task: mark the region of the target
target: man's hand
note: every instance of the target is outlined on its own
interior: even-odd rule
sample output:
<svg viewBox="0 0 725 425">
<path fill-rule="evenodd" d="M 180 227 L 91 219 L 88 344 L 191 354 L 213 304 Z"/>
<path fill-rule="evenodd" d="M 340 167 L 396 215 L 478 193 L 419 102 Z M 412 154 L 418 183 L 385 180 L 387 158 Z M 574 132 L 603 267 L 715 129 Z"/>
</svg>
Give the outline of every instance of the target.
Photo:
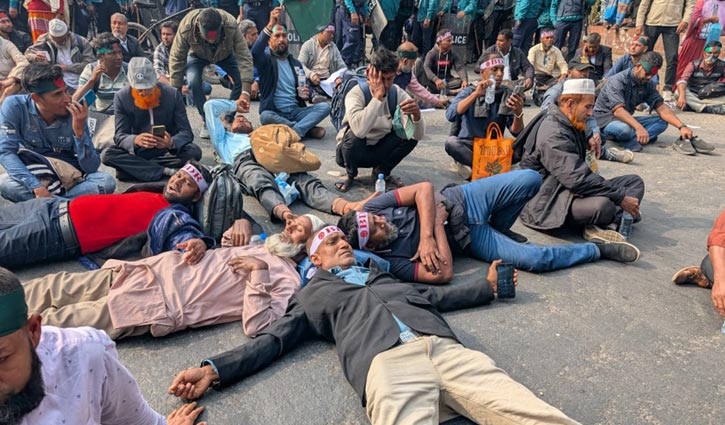
<svg viewBox="0 0 725 425">
<path fill-rule="evenodd" d="M 685 126 L 683 126 L 680 130 L 680 136 L 684 139 L 690 139 L 694 136 L 692 130 L 689 128 Z"/>
<path fill-rule="evenodd" d="M 40 186 L 40 187 L 33 189 L 34 194 L 36 198 L 49 198 L 53 196 L 48 190 L 45 186 Z"/>
<path fill-rule="evenodd" d="M 599 159 L 601 154 L 601 142 L 602 142 L 600 133 L 593 133 L 591 137 L 589 138 L 588 143 L 588 150 L 592 151 L 594 152 L 597 159 Z"/>
<path fill-rule="evenodd" d="M 183 258 L 185 263 L 189 265 L 194 265 L 198 263 L 203 257 L 206 250 L 206 244 L 202 239 L 194 238 L 178 244 L 175 246 L 179 249 L 185 250 Z"/>
<path fill-rule="evenodd" d="M 424 266 L 426 270 L 434 274 L 438 274 L 440 271 L 440 262 L 447 264 L 441 254 L 439 253 L 435 239 L 436 238 L 430 237 L 421 238 L 419 244 L 418 249 L 414 257 L 409 260 L 413 262 L 419 261 Z"/>
<path fill-rule="evenodd" d="M 88 106 L 84 103 L 82 104 L 76 101 L 72 101 L 65 107 L 70 113 L 72 117 L 72 126 L 75 136 L 79 139 L 83 137 L 86 123 L 88 115 Z"/>
<path fill-rule="evenodd" d="M 459 11 L 456 15 L 457 18 L 459 19 L 463 19 L 465 15 L 465 12 L 463 11 Z"/>
<path fill-rule="evenodd" d="M 641 125 L 636 129 L 635 130 L 636 138 L 639 143 L 643 145 L 648 144 L 650 140 L 647 130 L 642 126 Z"/>
<path fill-rule="evenodd" d="M 188 95 L 190 91 L 189 87 L 186 85 L 182 85 L 181 88 L 181 93 L 185 95 Z"/>
<path fill-rule="evenodd" d="M 314 73 L 312 73 L 309 78 L 312 84 L 315 85 L 319 85 L 320 83 L 320 79 L 318 75 Z"/>
<path fill-rule="evenodd" d="M 167 425 L 194 425 L 197 418 L 204 409 L 202 406 L 196 407 L 196 403 L 192 402 L 184 405 L 170 413 L 167 418 Z M 197 423 L 197 425 L 207 425 L 206 421 Z"/>
<path fill-rule="evenodd" d="M 161 149 L 169 150 L 170 149 L 174 146 L 174 143 L 169 133 L 165 131 L 165 134 L 163 138 L 154 136 L 156 148 Z"/>
<path fill-rule="evenodd" d="M 297 93 L 300 98 L 306 101 L 310 98 L 310 91 L 309 86 L 305 85 L 303 86 L 298 86 L 297 89 Z"/>
<path fill-rule="evenodd" d="M 250 90 L 251 94 L 250 98 L 252 98 L 256 99 L 259 91 L 259 83 L 256 81 L 255 81 L 251 84 L 251 88 Z"/>
<path fill-rule="evenodd" d="M 683 91 L 681 91 L 678 97 L 678 99 L 676 103 L 676 107 L 681 110 L 684 110 L 684 108 L 686 105 L 686 94 L 684 93 L 684 89 Z"/>
<path fill-rule="evenodd" d="M 17 84 L 17 80 L 16 79 L 12 77 L 9 77 L 1 81 L 0 82 L 0 87 L 1 89 L 5 89 L 14 85 Z"/>
<path fill-rule="evenodd" d="M 168 390 L 168 393 L 180 398 L 191 400 L 197 399 L 202 396 L 212 383 L 214 381 L 219 379 L 218 375 L 210 365 L 198 368 L 193 368 L 184 370 L 177 375 Z"/>
<path fill-rule="evenodd" d="M 225 236 L 229 236 L 228 241 L 231 245 L 229 246 L 244 246 L 248 244 L 252 235 L 252 225 L 248 220 L 244 219 L 235 220 L 235 221 L 230 229 L 226 233 L 225 231 Z"/>
<path fill-rule="evenodd" d="M 462 81 L 461 84 L 461 89 L 463 89 L 467 87 L 468 86 L 468 82 L 466 81 Z"/>
<path fill-rule="evenodd" d="M 717 312 L 725 319 L 725 284 L 717 279 L 716 278 L 712 288 L 711 298 L 712 298 L 713 305 Z"/>
<path fill-rule="evenodd" d="M 686 21 L 681 21 L 678 25 L 676 30 L 677 34 L 680 34 L 687 30 L 688 25 L 688 22 Z"/>
<path fill-rule="evenodd" d="M 437 88 L 439 91 L 442 90 L 445 84 L 443 80 L 441 79 L 440 79 L 436 81 L 435 80 L 435 84 Z"/>
<path fill-rule="evenodd" d="M 448 105 L 449 101 L 449 100 L 447 96 L 440 96 L 438 99 L 437 105 L 435 105 L 439 108 L 444 108 Z"/>
<path fill-rule="evenodd" d="M 513 111 L 515 115 L 519 115 L 523 112 L 524 100 L 523 95 L 517 94 L 512 92 L 506 101 L 506 105 Z M 484 94 L 485 97 L 485 91 Z"/>
<path fill-rule="evenodd" d="M 273 9 L 270 13 L 270 19 L 267 28 L 271 29 L 275 24 L 277 24 L 280 18 L 280 15 L 283 9 L 283 7 L 282 6 L 278 6 Z"/>
<path fill-rule="evenodd" d="M 423 22 L 422 27 L 426 29 L 430 27 L 430 19 L 425 19 Z"/>
<path fill-rule="evenodd" d="M 533 79 L 531 78 L 526 78 L 524 84 L 524 89 L 527 90 L 528 90 L 533 87 Z"/>
<path fill-rule="evenodd" d="M 417 103 L 414 99 L 410 98 L 400 103 L 401 112 L 406 115 L 412 115 L 414 121 L 417 122 L 420 120 L 420 111 L 419 107 Z"/>
<path fill-rule="evenodd" d="M 632 215 L 633 218 L 638 218 L 640 210 L 639 209 L 639 200 L 635 197 L 625 196 L 620 203 L 620 207 L 625 211 Z"/>
<path fill-rule="evenodd" d="M 442 202 L 438 202 L 436 205 L 436 212 L 435 221 L 436 225 L 444 225 L 448 218 L 449 214 L 445 206 Z"/>
<path fill-rule="evenodd" d="M 639 26 L 635 28 L 634 32 L 634 36 L 638 36 L 642 34 L 643 32 L 643 27 L 641 26 Z"/>
<path fill-rule="evenodd" d="M 490 266 L 488 270 L 487 277 L 488 282 L 492 288 L 494 293 L 497 293 L 497 285 L 498 275 L 496 267 L 503 261 L 499 259 L 493 261 Z M 513 278 L 514 286 L 518 286 L 518 270 L 514 268 Z"/>
<path fill-rule="evenodd" d="M 99 61 L 99 64 L 94 68 L 90 77 L 90 80 L 96 82 L 100 79 L 102 74 L 106 72 L 105 66 L 101 63 Z"/>
<path fill-rule="evenodd" d="M 239 6 L 239 12 L 238 16 L 240 21 L 243 20 L 244 20 L 244 11 L 243 6 Z"/>
<path fill-rule="evenodd" d="M 231 267 L 234 273 L 239 273 L 243 271 L 251 272 L 258 270 L 268 270 L 269 267 L 267 263 L 261 260 L 254 257 L 248 256 L 240 256 L 229 260 L 227 264 Z"/>
<path fill-rule="evenodd" d="M 359 25 L 360 23 L 360 19 L 358 14 L 356 13 L 352 13 L 351 16 L 351 24 L 355 26 Z"/>
<path fill-rule="evenodd" d="M 382 100 L 387 94 L 382 80 L 381 72 L 377 70 L 373 65 L 369 65 L 366 71 L 370 89 L 372 96 L 378 100 Z"/>
<path fill-rule="evenodd" d="M 490 84 L 490 80 L 483 79 L 478 82 L 474 91 L 474 95 L 475 94 L 477 98 L 480 97 L 484 97 L 487 89 Z"/>
<path fill-rule="evenodd" d="M 246 93 L 242 93 L 238 99 L 237 98 L 236 104 L 237 112 L 242 113 L 248 113 L 250 109 L 250 95 Z"/>
<path fill-rule="evenodd" d="M 142 133 L 137 135 L 134 139 L 134 144 L 139 147 L 148 149 L 152 149 L 157 147 L 157 138 L 150 133 Z"/>
</svg>

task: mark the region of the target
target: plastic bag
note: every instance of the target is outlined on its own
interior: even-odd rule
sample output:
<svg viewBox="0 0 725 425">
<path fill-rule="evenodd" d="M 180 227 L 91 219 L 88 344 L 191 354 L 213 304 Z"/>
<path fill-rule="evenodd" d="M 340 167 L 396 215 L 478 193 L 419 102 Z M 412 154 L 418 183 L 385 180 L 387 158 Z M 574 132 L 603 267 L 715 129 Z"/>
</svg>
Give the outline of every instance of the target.
<svg viewBox="0 0 725 425">
<path fill-rule="evenodd" d="M 299 192 L 296 187 L 294 182 L 290 185 L 287 181 L 289 175 L 285 172 L 281 172 L 274 178 L 277 184 L 279 189 L 285 200 L 285 204 L 288 206 L 292 204 L 299 196 Z"/>
</svg>

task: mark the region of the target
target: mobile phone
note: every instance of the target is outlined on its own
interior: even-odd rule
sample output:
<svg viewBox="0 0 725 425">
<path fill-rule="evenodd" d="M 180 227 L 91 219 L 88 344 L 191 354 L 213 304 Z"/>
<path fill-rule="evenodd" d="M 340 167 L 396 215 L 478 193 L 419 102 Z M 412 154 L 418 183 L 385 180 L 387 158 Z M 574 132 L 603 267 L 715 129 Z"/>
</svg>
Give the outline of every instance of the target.
<svg viewBox="0 0 725 425">
<path fill-rule="evenodd" d="M 512 263 L 499 263 L 496 268 L 498 276 L 497 283 L 497 291 L 499 299 L 510 298 L 515 298 L 515 287 L 513 278 L 514 274 L 514 268 Z"/>
<path fill-rule="evenodd" d="M 152 128 L 152 132 L 153 136 L 163 138 L 165 137 L 165 132 L 166 130 L 164 125 L 154 125 Z"/>
<path fill-rule="evenodd" d="M 97 98 L 97 97 L 96 93 L 92 90 L 88 90 L 84 95 L 82 99 L 88 107 L 89 107 L 94 104 Z"/>
</svg>

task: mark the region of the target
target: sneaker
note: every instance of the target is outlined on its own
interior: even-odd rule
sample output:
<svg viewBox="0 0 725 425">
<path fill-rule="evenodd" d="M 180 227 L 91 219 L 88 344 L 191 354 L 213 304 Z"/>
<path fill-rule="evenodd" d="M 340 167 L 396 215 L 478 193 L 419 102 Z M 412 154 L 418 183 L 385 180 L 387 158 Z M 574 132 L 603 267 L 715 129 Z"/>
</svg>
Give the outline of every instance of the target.
<svg viewBox="0 0 725 425">
<path fill-rule="evenodd" d="M 509 229 L 506 230 L 502 231 L 501 232 L 501 233 L 514 241 L 518 243 L 527 243 L 529 239 L 525 236 Z"/>
<path fill-rule="evenodd" d="M 674 142 L 672 146 L 675 151 L 681 154 L 685 155 L 692 156 L 696 155 L 696 151 L 691 142 L 690 139 L 684 139 L 680 137 L 679 139 Z"/>
<path fill-rule="evenodd" d="M 607 148 L 602 156 L 604 160 L 616 162 L 627 163 L 632 162 L 634 158 L 634 154 L 631 150 L 627 149 L 623 150 L 615 148 Z"/>
<path fill-rule="evenodd" d="M 199 137 L 203 139 L 210 139 L 210 135 L 207 127 L 205 123 L 204 123 L 199 133 Z"/>
<path fill-rule="evenodd" d="M 710 153 L 715 150 L 714 146 L 708 143 L 703 140 L 698 136 L 694 136 L 690 141 L 692 146 L 697 153 Z"/>
<path fill-rule="evenodd" d="M 692 266 L 681 269 L 672 276 L 672 282 L 677 285 L 692 284 L 699 286 L 703 288 L 711 288 L 712 284 L 703 273 L 700 267 Z"/>
<path fill-rule="evenodd" d="M 322 127 L 316 126 L 314 127 L 308 131 L 306 135 L 311 138 L 320 139 L 324 138 L 326 134 L 326 130 Z"/>
<path fill-rule="evenodd" d="M 670 102 L 670 103 L 674 102 L 674 99 L 672 91 L 668 90 L 663 90 L 662 95 L 664 102 Z"/>
<path fill-rule="evenodd" d="M 459 176 L 465 180 L 470 180 L 472 175 L 472 171 L 471 167 L 463 164 L 457 161 L 454 161 L 454 165 L 455 169 Z"/>
<path fill-rule="evenodd" d="M 601 258 L 607 259 L 619 262 L 634 262 L 638 260 L 640 256 L 640 250 L 635 246 L 627 242 L 599 242 L 593 241 L 599 249 Z"/>
<path fill-rule="evenodd" d="M 591 242 L 598 242 L 602 243 L 613 242 L 626 242 L 625 238 L 619 233 L 614 230 L 608 230 L 602 229 L 595 225 L 588 225 L 584 227 L 583 235 L 584 239 Z"/>
</svg>

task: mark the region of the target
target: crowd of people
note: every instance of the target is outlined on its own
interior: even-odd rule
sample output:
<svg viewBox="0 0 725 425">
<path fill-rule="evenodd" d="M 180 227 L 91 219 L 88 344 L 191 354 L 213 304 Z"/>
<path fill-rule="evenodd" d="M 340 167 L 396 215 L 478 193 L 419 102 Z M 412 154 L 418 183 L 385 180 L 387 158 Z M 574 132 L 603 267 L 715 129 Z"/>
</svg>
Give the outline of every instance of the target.
<svg viewBox="0 0 725 425">
<path fill-rule="evenodd" d="M 713 152 L 714 146 L 697 137 L 672 108 L 725 115 L 725 68 L 719 40 L 708 40 L 709 26 L 721 18 L 711 0 L 642 2 L 637 15 L 637 36 L 616 63 L 597 33 L 580 42 L 587 2 L 568 0 L 469 1 L 379 1 L 388 22 L 369 56 L 363 50 L 368 3 L 338 0 L 332 18 L 293 55 L 281 7 L 274 1 L 244 2 L 194 9 L 179 20 L 160 25 L 161 42 L 151 56 L 128 31 L 128 16 L 95 0 L 69 6 L 104 17 L 103 31 L 90 41 L 69 29 L 67 2 L 30 2 L 25 5 L 31 36 L 12 27 L 22 16 L 15 1 L 0 16 L 0 148 L 0 195 L 11 203 L 0 212 L 0 423 L 102 422 L 160 424 L 166 421 L 145 402 L 133 378 L 118 360 L 113 341 L 144 334 L 155 336 L 226 322 L 239 322 L 252 341 L 179 373 L 167 391 L 176 396 L 194 401 L 210 388 L 221 389 L 259 371 L 311 336 L 335 342 L 345 376 L 360 397 L 371 423 L 405 423 L 460 414 L 479 422 L 577 424 L 508 376 L 484 353 L 464 347 L 440 313 L 490 304 L 498 291 L 500 263 L 537 274 L 601 260 L 637 262 L 641 251 L 629 240 L 632 224 L 639 224 L 646 183 L 635 173 L 606 179 L 599 174 L 597 159 L 629 163 L 671 125 L 680 131 L 672 148 L 685 155 Z M 295 215 L 274 174 L 253 153 L 254 128 L 247 115 L 257 99 L 261 126 L 280 125 L 300 139 L 324 139 L 327 118 L 340 114 L 335 161 L 345 172 L 332 190 L 306 171 L 290 173 L 300 200 L 313 209 L 341 217 L 333 226 L 314 214 Z M 216 180 L 205 164 L 196 138 L 209 139 L 217 162 L 228 165 L 244 194 L 255 198 L 284 229 L 255 245 L 252 218 L 236 218 L 219 240 L 207 234 L 193 211 Z M 428 182 L 406 185 L 403 177 L 392 173 L 426 135 L 423 107 L 444 107 L 451 134 L 441 144 L 464 181 L 436 189 Z M 700 266 L 679 270 L 672 281 L 711 288 L 715 309 L 725 317 L 725 216 L 720 216 L 708 241 L 709 254 Z M 475 145 L 494 123 L 516 137 L 513 154 L 516 170 L 472 181 Z M 452 45 L 453 32 L 436 24 L 443 12 L 472 17 L 474 77 Z M 10 270 L 80 257 L 97 259 L 101 266 L 79 273 L 60 272 L 21 283 Z M 510 229 L 516 220 L 537 231 L 560 229 L 582 235 L 583 242 L 542 247 Z M 361 167 L 384 180 L 391 190 L 351 202 L 341 195 L 357 183 Z M 491 263 L 485 277 L 454 285 L 454 262 L 463 255 Z M 168 424 L 192 424 L 203 409 L 190 402 L 168 415 Z M 211 88 L 202 75 L 214 65 L 230 98 L 210 99 Z M 688 31 L 681 53 L 692 55 L 681 71 L 672 38 Z M 196 135 L 187 115 L 195 109 L 205 123 Z M 57 403 L 68 387 L 80 392 L 70 403 Z M 523 121 L 529 97 L 542 109 Z M 116 194 L 116 180 L 142 183 Z M 652 48 L 662 34 L 666 59 Z M 183 9 L 183 2 L 167 2 L 167 13 Z M 658 87 L 658 72 L 667 63 L 663 87 Z M 115 176 L 99 170 L 101 162 L 115 171 Z"/>
</svg>

